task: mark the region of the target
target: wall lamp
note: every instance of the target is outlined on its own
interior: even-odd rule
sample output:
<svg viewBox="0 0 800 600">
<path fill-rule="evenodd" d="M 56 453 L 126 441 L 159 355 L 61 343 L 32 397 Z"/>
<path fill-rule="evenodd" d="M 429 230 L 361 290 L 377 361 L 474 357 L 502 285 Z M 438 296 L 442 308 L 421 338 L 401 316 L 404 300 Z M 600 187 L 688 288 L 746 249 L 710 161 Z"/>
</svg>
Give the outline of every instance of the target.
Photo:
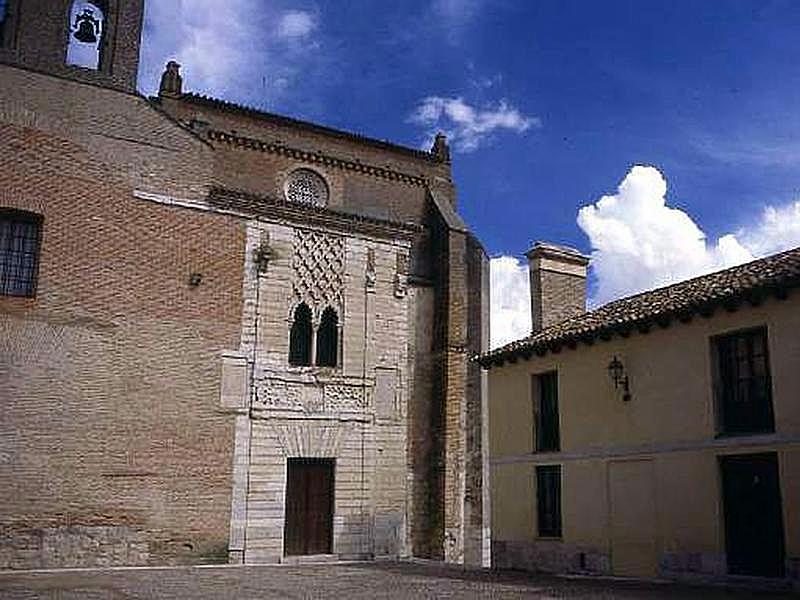
<svg viewBox="0 0 800 600">
<path fill-rule="evenodd" d="M 619 390 L 621 388 L 623 391 L 623 400 L 627 402 L 631 399 L 631 396 L 629 388 L 629 378 L 625 371 L 624 365 L 617 356 L 614 356 L 607 368 L 612 381 L 614 383 L 615 389 Z"/>
</svg>

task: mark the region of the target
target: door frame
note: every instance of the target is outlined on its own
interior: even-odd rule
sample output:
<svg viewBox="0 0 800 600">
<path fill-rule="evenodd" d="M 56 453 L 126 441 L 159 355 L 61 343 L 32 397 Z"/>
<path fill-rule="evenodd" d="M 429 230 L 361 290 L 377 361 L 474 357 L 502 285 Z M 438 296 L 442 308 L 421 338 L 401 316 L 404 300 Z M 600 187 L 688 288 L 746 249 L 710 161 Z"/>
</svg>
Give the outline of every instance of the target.
<svg viewBox="0 0 800 600">
<path fill-rule="evenodd" d="M 319 555 L 320 553 L 309 554 L 305 553 L 291 554 L 287 553 L 287 537 L 289 529 L 289 482 L 291 465 L 318 465 L 328 467 L 330 492 L 328 514 L 329 518 L 328 537 L 326 541 L 327 551 L 321 554 L 332 554 L 334 547 L 334 537 L 336 494 L 336 458 L 332 457 L 286 457 L 286 474 L 284 494 L 283 544 L 283 557 L 289 557 Z"/>
</svg>

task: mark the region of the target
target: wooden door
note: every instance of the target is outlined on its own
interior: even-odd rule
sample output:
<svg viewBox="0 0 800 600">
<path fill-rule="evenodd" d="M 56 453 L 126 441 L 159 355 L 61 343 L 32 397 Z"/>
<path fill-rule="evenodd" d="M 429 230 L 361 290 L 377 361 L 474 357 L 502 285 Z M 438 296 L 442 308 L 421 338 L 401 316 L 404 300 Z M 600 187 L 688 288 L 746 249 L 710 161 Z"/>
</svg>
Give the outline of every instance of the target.
<svg viewBox="0 0 800 600">
<path fill-rule="evenodd" d="M 334 493 L 334 478 L 335 460 L 329 459 L 289 458 L 287 464 L 286 517 L 284 527 L 284 551 L 286 555 L 330 554 L 332 549 Z"/>
<path fill-rule="evenodd" d="M 770 577 L 782 577 L 784 573 L 784 536 L 779 481 L 778 463 L 776 453 L 724 456 L 721 461 L 726 546 L 728 569 L 730 574 Z"/>
<path fill-rule="evenodd" d="M 652 460 L 632 460 L 609 463 L 610 518 L 612 567 L 614 575 L 638 577 L 655 577 L 657 573 L 657 532 L 655 482 Z"/>
</svg>

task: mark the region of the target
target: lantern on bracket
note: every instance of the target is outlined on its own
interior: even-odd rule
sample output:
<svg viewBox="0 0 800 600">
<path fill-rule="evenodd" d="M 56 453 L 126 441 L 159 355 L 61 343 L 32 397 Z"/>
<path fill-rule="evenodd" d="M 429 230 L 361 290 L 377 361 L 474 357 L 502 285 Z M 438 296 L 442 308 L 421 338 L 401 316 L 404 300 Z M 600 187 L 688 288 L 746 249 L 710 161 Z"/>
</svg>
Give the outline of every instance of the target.
<svg viewBox="0 0 800 600">
<path fill-rule="evenodd" d="M 607 367 L 610 377 L 614 385 L 616 390 L 622 390 L 623 394 L 623 400 L 627 402 L 631 399 L 629 384 L 629 379 L 624 366 L 620 359 L 615 355 Z"/>
</svg>

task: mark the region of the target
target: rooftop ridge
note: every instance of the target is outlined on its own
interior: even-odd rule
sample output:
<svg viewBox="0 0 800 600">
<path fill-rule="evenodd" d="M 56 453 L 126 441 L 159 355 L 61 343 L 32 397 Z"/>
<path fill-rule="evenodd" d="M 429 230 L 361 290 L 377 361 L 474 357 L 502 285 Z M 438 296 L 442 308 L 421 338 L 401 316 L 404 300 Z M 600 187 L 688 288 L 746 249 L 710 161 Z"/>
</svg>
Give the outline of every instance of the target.
<svg viewBox="0 0 800 600">
<path fill-rule="evenodd" d="M 534 353 L 541 356 L 549 351 L 558 352 L 564 345 L 574 349 L 580 341 L 591 345 L 596 338 L 609 339 L 616 334 L 625 337 L 635 329 L 645 333 L 655 324 L 667 328 L 673 320 L 688 322 L 697 314 L 710 317 L 719 306 L 734 311 L 744 300 L 755 307 L 770 295 L 785 299 L 789 289 L 800 287 L 800 246 L 746 263 L 612 301 L 597 308 L 561 322 L 539 332 L 474 357 L 481 365 L 487 368 L 509 361 L 515 362 L 520 356 L 527 359 Z"/>
<path fill-rule="evenodd" d="M 216 108 L 278 123 L 302 128 L 322 134 L 368 144 L 373 146 L 407 155 L 433 163 L 443 163 L 433 153 L 403 145 L 311 122 L 266 111 L 250 106 L 236 103 L 193 92 L 188 92 L 180 95 L 179 100 Z"/>
</svg>

